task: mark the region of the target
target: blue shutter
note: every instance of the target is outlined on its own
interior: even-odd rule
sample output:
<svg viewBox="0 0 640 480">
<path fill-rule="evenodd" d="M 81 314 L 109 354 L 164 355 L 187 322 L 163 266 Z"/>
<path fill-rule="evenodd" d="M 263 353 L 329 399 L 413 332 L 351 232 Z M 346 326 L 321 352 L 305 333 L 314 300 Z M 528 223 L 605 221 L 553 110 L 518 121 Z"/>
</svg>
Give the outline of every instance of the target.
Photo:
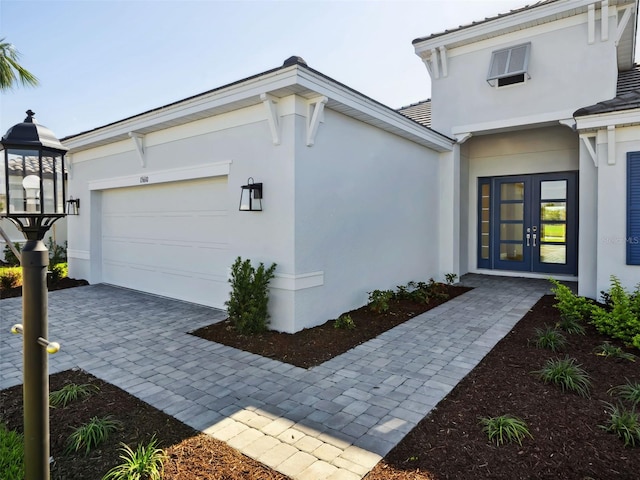
<svg viewBox="0 0 640 480">
<path fill-rule="evenodd" d="M 627 240 L 627 265 L 640 265 L 640 152 L 629 152 L 627 155 Z"/>
</svg>

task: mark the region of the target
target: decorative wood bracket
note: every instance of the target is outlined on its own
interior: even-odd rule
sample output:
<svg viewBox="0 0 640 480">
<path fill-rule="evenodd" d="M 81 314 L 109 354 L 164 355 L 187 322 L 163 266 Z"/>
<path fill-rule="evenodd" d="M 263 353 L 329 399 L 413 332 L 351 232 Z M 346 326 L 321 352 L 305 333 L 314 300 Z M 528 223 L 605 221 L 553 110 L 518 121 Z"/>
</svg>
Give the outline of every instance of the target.
<svg viewBox="0 0 640 480">
<path fill-rule="evenodd" d="M 67 178 L 69 179 L 73 179 L 73 175 L 74 165 L 72 159 L 72 154 L 66 154 L 65 157 L 65 165 L 67 173 Z"/>
<path fill-rule="evenodd" d="M 609 24 L 609 0 L 602 0 L 601 5 L 601 41 L 605 42 L 608 40 Z"/>
<path fill-rule="evenodd" d="M 621 20 L 620 20 L 616 29 L 615 44 L 618 47 L 619 42 L 626 27 L 631 17 L 631 15 L 633 8 L 632 4 L 627 6 L 620 9 L 625 11 Z"/>
<path fill-rule="evenodd" d="M 144 135 L 133 132 L 129 132 L 128 135 L 133 141 L 140 160 L 141 167 L 146 169 L 146 159 L 144 147 Z"/>
<path fill-rule="evenodd" d="M 307 110 L 307 131 L 306 146 L 313 146 L 315 142 L 315 138 L 321 121 L 323 121 L 323 112 L 325 106 L 328 101 L 328 97 L 324 96 L 317 97 L 308 101 Z"/>
<path fill-rule="evenodd" d="M 607 142 L 608 146 L 607 165 L 616 165 L 616 159 L 615 157 L 616 153 L 615 126 L 611 125 L 607 127 Z"/>
<path fill-rule="evenodd" d="M 588 7 L 588 44 L 593 44 L 595 41 L 595 4 L 589 4 Z"/>
<path fill-rule="evenodd" d="M 260 96 L 261 101 L 262 101 L 266 111 L 267 115 L 267 119 L 270 129 L 272 135 L 273 145 L 279 145 L 281 141 L 280 136 L 280 128 L 279 119 L 277 111 L 277 100 L 273 96 L 263 92 Z"/>
<path fill-rule="evenodd" d="M 596 168 L 598 167 L 598 159 L 596 149 L 596 134 L 581 134 L 580 136 Z"/>
<path fill-rule="evenodd" d="M 447 56 L 446 47 L 444 46 L 440 46 L 439 49 L 441 66 L 442 68 L 442 76 L 447 78 L 448 74 L 448 67 Z"/>
<path fill-rule="evenodd" d="M 465 142 L 474 135 L 470 132 L 464 132 L 466 133 L 456 134 L 455 133 L 455 137 L 456 139 L 458 144 L 461 144 Z"/>
</svg>

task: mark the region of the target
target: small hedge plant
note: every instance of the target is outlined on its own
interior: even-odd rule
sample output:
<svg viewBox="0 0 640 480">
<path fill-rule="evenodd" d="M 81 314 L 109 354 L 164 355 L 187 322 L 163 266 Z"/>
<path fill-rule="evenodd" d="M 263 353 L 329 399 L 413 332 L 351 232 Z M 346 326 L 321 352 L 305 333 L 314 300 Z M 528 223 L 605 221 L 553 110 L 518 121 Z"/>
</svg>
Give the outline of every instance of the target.
<svg viewBox="0 0 640 480">
<path fill-rule="evenodd" d="M 230 320 L 238 332 L 242 334 L 253 334 L 263 332 L 267 330 L 269 316 L 268 311 L 268 284 L 274 276 L 276 264 L 272 264 L 269 268 L 265 268 L 264 264 L 260 263 L 257 269 L 252 266 L 249 259 L 243 260 L 238 256 L 232 267 L 230 283 L 232 288 L 229 300 L 225 302 Z"/>
<path fill-rule="evenodd" d="M 637 285 L 633 294 L 629 294 L 622 286 L 618 277 L 611 275 L 611 287 L 604 297 L 611 308 L 606 309 L 596 305 L 591 306 L 591 322 L 599 332 L 612 337 L 617 338 L 628 344 L 632 345 L 636 348 L 640 349 L 640 284 Z"/>
<path fill-rule="evenodd" d="M 558 309 L 562 317 L 568 319 L 581 320 L 589 317 L 591 313 L 591 303 L 588 299 L 575 295 L 568 287 L 551 278 L 549 280 L 554 286 L 551 290 L 555 295 L 555 300 L 558 302 L 553 306 Z"/>
</svg>

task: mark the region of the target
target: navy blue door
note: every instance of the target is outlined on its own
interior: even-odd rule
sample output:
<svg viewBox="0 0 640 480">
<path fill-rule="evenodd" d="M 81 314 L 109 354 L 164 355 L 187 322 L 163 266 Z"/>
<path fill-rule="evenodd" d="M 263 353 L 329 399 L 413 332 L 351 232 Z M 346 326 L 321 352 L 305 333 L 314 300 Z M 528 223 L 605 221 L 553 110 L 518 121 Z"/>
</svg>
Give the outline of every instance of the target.
<svg viewBox="0 0 640 480">
<path fill-rule="evenodd" d="M 575 172 L 558 173 L 502 177 L 494 177 L 491 181 L 492 200 L 491 205 L 491 253 L 490 266 L 495 269 L 563 274 L 577 274 L 577 197 Z"/>
</svg>

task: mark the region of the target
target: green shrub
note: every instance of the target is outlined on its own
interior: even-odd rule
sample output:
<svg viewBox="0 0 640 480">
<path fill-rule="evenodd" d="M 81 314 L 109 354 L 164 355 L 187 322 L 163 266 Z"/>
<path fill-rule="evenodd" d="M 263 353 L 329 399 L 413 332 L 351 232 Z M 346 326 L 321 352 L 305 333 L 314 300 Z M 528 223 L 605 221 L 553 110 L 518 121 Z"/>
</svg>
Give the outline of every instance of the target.
<svg viewBox="0 0 640 480">
<path fill-rule="evenodd" d="M 534 372 L 544 383 L 551 383 L 561 387 L 562 391 L 572 391 L 584 397 L 588 397 L 591 385 L 591 382 L 588 375 L 573 358 L 566 357 L 563 359 L 551 359 L 546 362 L 542 369 Z"/>
<path fill-rule="evenodd" d="M 9 245 L 5 245 L 3 252 L 4 256 L 4 261 L 10 266 L 19 266 L 20 262 Z M 13 244 L 19 253 L 21 251 L 21 247 L 20 243 L 16 242 Z"/>
<path fill-rule="evenodd" d="M 390 290 L 375 290 L 369 293 L 369 300 L 368 305 L 371 310 L 377 313 L 384 313 L 389 310 L 389 303 L 394 297 L 394 292 Z"/>
<path fill-rule="evenodd" d="M 128 445 L 123 444 L 121 449 L 123 453 L 119 456 L 124 462 L 110 470 L 101 480 L 161 480 L 164 470 L 164 461 L 168 458 L 162 449 L 157 448 L 157 441 L 154 435 L 147 445 L 139 444 L 134 452 Z"/>
<path fill-rule="evenodd" d="M 637 381 L 633 383 L 630 381 L 628 379 L 626 384 L 617 386 L 610 389 L 609 392 L 611 395 L 615 395 L 621 399 L 630 403 L 634 408 L 640 404 L 640 382 Z"/>
<path fill-rule="evenodd" d="M 50 277 L 52 284 L 58 283 L 62 279 L 68 276 L 68 263 L 59 263 L 54 265 L 50 269 L 51 274 Z"/>
<path fill-rule="evenodd" d="M 615 347 L 608 342 L 604 342 L 604 343 L 595 348 L 595 354 L 599 356 L 603 356 L 606 358 L 617 358 L 631 361 L 635 363 L 635 355 L 625 352 L 619 347 Z"/>
<path fill-rule="evenodd" d="M 66 240 L 63 246 L 58 244 L 50 236 L 46 244 L 49 251 L 50 264 L 54 265 L 67 262 L 67 243 Z"/>
<path fill-rule="evenodd" d="M 4 268 L 0 269 L 0 289 L 4 290 L 8 290 L 15 287 L 20 286 L 22 282 L 22 273 L 20 267 L 11 267 L 9 268 Z"/>
<path fill-rule="evenodd" d="M 92 449 L 107 439 L 111 433 L 117 430 L 121 427 L 121 422 L 114 420 L 109 416 L 101 418 L 92 417 L 89 422 L 75 429 L 71 435 L 67 439 L 66 453 L 78 452 L 80 450 L 84 449 L 86 455 Z"/>
<path fill-rule="evenodd" d="M 544 330 L 540 328 L 535 328 L 535 338 L 534 342 L 537 348 L 544 348 L 552 350 L 554 352 L 561 350 L 565 347 L 567 342 L 565 336 L 553 327 L 545 326 Z"/>
<path fill-rule="evenodd" d="M 611 278 L 611 287 L 608 293 L 611 306 L 610 310 L 605 309 L 596 305 L 592 306 L 591 317 L 591 321 L 599 332 L 621 340 L 640 349 L 640 285 L 637 286 L 634 294 L 630 295 L 622 286 L 618 278 L 612 275 Z"/>
<path fill-rule="evenodd" d="M 599 426 L 608 432 L 617 434 L 623 440 L 625 447 L 630 446 L 635 447 L 636 443 L 640 444 L 640 420 L 638 414 L 635 410 L 628 410 L 621 406 L 614 406 L 608 403 L 608 408 L 610 417 L 608 423 Z"/>
<path fill-rule="evenodd" d="M 552 278 L 548 279 L 555 287 L 550 289 L 555 295 L 555 300 L 558 302 L 553 306 L 558 309 L 563 318 L 571 318 L 581 320 L 588 317 L 591 311 L 591 302 L 587 299 L 576 295 L 566 286 Z"/>
<path fill-rule="evenodd" d="M 351 316 L 347 314 L 343 314 L 336 320 L 334 324 L 334 328 L 341 329 L 352 330 L 356 328 L 356 323 L 352 320 Z"/>
<path fill-rule="evenodd" d="M 74 383 L 65 385 L 62 389 L 49 393 L 49 403 L 51 407 L 65 407 L 69 404 L 79 399 L 88 397 L 93 393 L 99 390 L 98 386 L 91 384 L 75 384 Z"/>
<path fill-rule="evenodd" d="M 238 256 L 232 267 L 230 282 L 232 289 L 229 300 L 225 303 L 231 321 L 238 332 L 242 334 L 252 334 L 266 331 L 268 323 L 268 284 L 273 277 L 276 266 L 274 262 L 267 270 L 262 262 L 256 270 L 248 259 L 244 261 Z"/>
<path fill-rule="evenodd" d="M 458 276 L 457 274 L 453 273 L 448 273 L 446 274 L 445 275 L 446 282 L 448 285 L 452 285 L 455 281 Z"/>
<path fill-rule="evenodd" d="M 526 423 L 521 419 L 507 415 L 503 415 L 496 417 L 485 417 L 480 419 L 480 423 L 483 427 L 483 430 L 491 441 L 495 441 L 497 446 L 504 444 L 505 441 L 512 442 L 516 442 L 522 446 L 522 440 L 526 437 L 533 438 Z"/>
<path fill-rule="evenodd" d="M 0 477 L 4 480 L 24 480 L 24 442 L 23 435 L 8 429 L 4 423 L 0 421 Z"/>
</svg>

